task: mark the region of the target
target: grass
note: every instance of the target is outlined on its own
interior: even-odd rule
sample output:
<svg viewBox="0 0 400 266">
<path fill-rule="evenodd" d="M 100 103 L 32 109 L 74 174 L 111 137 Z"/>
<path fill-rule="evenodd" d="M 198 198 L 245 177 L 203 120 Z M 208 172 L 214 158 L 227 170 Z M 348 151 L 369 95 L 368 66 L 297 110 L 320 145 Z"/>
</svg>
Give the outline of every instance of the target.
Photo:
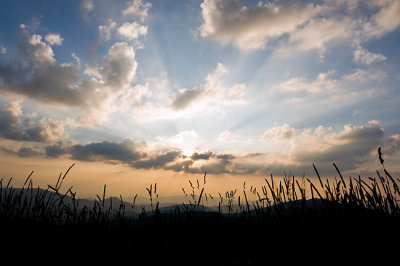
<svg viewBox="0 0 400 266">
<path fill-rule="evenodd" d="M 241 191 L 237 189 L 216 196 L 206 192 L 207 174 L 195 183 L 189 182 L 189 188 L 182 188 L 186 201 L 164 213 L 158 204 L 157 183 L 146 188 L 149 196 L 150 209 L 135 204 L 136 198 L 129 205 L 121 199 L 106 198 L 106 184 L 102 193 L 89 205 L 82 205 L 72 188 L 63 189 L 63 182 L 73 165 L 64 174 L 60 174 L 56 183 L 44 189 L 34 188 L 31 173 L 27 178 L 22 188 L 12 188 L 12 179 L 0 181 L 0 225 L 2 229 L 1 248 L 9 258 L 31 261 L 33 256 L 42 256 L 56 264 L 69 264 L 77 261 L 89 263 L 147 261 L 146 263 L 171 261 L 191 264 L 210 263 L 211 259 L 220 265 L 241 264 L 255 264 L 279 253 L 311 256 L 310 251 L 323 252 L 335 249 L 344 254 L 350 250 L 355 250 L 365 243 L 369 243 L 368 248 L 389 250 L 388 240 L 397 240 L 400 217 L 399 198 L 399 178 L 395 179 L 385 167 L 380 147 L 377 153 L 383 170 L 376 172 L 376 177 L 345 179 L 334 163 L 338 176 L 324 181 L 314 165 L 318 180 L 315 184 L 306 177 L 297 179 L 293 176 L 286 176 L 279 181 L 272 176 L 265 179 L 265 185 L 260 188 L 247 187 L 245 182 Z M 206 212 L 207 206 L 217 202 L 215 212 Z M 296 253 L 297 248 L 303 252 Z"/>
</svg>

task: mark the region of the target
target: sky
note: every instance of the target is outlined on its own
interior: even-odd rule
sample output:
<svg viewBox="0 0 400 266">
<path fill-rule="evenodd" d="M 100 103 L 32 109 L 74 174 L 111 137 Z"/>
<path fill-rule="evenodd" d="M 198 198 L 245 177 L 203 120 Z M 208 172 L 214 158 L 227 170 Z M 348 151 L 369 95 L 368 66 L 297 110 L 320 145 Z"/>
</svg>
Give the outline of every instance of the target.
<svg viewBox="0 0 400 266">
<path fill-rule="evenodd" d="M 34 180 L 41 185 L 55 183 L 59 174 L 75 163 L 66 182 L 75 186 L 81 196 L 92 196 L 101 193 L 104 183 L 114 195 L 144 192 L 147 185 L 157 182 L 164 194 L 177 195 L 189 178 L 201 178 L 207 171 L 211 190 L 220 191 L 240 185 L 245 181 L 259 185 L 270 175 L 314 176 L 313 163 L 324 177 L 336 177 L 333 161 L 348 176 L 371 176 L 380 169 L 377 148 L 382 147 L 386 167 L 397 176 L 400 172 L 400 49 L 400 0 L 243 1 L 239 0 L 158 0 L 108 1 L 104 0 L 46 1 L 13 1 L 3 0 L 0 15 L 0 178 L 13 177 L 16 186 L 21 185 L 29 173 L 34 169 Z"/>
</svg>

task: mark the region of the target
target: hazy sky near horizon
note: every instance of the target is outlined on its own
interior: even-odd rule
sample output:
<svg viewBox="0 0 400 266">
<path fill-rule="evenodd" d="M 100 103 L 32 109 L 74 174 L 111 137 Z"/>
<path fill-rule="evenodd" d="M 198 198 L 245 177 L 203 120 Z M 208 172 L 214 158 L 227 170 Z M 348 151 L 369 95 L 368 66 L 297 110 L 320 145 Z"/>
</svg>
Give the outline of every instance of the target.
<svg viewBox="0 0 400 266">
<path fill-rule="evenodd" d="M 174 0 L 147 1 L 143 0 L 125 1 L 87 0 L 77 1 L 5 1 L 0 6 L 0 155 L 2 159 L 0 175 L 6 178 L 14 171 L 27 173 L 37 167 L 53 169 L 56 162 L 65 169 L 72 162 L 94 171 L 80 172 L 79 180 L 89 187 L 100 173 L 140 180 L 140 184 L 147 184 L 146 176 L 167 176 L 168 183 L 186 176 L 207 174 L 217 176 L 263 177 L 270 174 L 281 175 L 284 170 L 298 176 L 311 175 L 314 162 L 323 173 L 334 174 L 333 161 L 348 174 L 373 174 L 378 167 L 377 148 L 382 146 L 388 169 L 400 173 L 400 72 L 400 0 L 245 1 L 233 0 L 180 1 Z M 109 182 L 104 175 L 97 183 Z M 126 179 L 118 184 L 123 187 Z"/>
</svg>

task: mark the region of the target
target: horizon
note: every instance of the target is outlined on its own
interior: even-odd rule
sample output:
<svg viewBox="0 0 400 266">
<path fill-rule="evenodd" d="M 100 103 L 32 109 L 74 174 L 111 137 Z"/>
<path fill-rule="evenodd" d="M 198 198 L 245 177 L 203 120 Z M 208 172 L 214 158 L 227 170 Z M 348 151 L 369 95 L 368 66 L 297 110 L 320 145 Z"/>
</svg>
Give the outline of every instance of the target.
<svg viewBox="0 0 400 266">
<path fill-rule="evenodd" d="M 161 196 L 179 196 L 189 180 L 202 179 L 207 172 L 207 189 L 213 194 L 241 187 L 244 183 L 259 188 L 270 175 L 279 178 L 287 174 L 298 178 L 315 176 L 313 163 L 323 178 L 333 178 L 338 175 L 332 163 L 336 163 L 344 177 L 375 176 L 380 167 L 377 150 L 381 146 L 386 168 L 397 177 L 400 173 L 400 95 L 399 91 L 400 77 L 400 2 L 395 0 L 342 1 L 338 0 L 309 1 L 305 0 L 247 1 L 236 0 L 156 1 L 136 0 L 128 1 L 83 0 L 70 2 L 60 1 L 16 1 L 5 0 L 1 8 L 0 46 L 0 178 L 7 179 L 12 176 L 16 186 L 21 185 L 32 170 L 34 183 L 43 187 L 56 182 L 59 174 L 75 163 L 65 181 L 67 186 L 74 186 L 79 197 L 95 197 L 107 183 L 108 196 L 146 196 L 146 187 L 157 182 Z"/>
</svg>

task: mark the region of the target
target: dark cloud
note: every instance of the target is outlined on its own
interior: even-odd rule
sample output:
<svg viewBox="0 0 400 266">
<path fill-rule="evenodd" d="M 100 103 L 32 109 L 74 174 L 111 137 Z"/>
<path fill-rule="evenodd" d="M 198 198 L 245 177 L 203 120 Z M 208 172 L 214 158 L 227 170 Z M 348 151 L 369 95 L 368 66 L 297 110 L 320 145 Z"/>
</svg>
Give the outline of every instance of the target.
<svg viewBox="0 0 400 266">
<path fill-rule="evenodd" d="M 214 157 L 214 153 L 212 152 L 198 153 L 196 152 L 192 154 L 191 158 L 193 161 L 198 160 L 209 160 L 213 155 Z"/>
<path fill-rule="evenodd" d="M 310 165 L 313 163 L 323 164 L 324 163 L 332 164 L 334 162 L 339 164 L 348 169 L 354 169 L 363 162 L 365 158 L 375 151 L 383 142 L 384 130 L 377 124 L 371 123 L 367 126 L 356 127 L 351 125 L 345 126 L 345 129 L 334 137 L 328 147 L 322 150 L 298 150 L 293 153 L 295 159 L 303 165 L 308 163 Z"/>
<path fill-rule="evenodd" d="M 0 90 L 16 94 L 24 95 L 31 98 L 47 103 L 62 103 L 74 106 L 81 105 L 82 101 L 80 96 L 79 91 L 72 89 L 70 85 L 77 81 L 78 72 L 75 67 L 68 65 L 58 65 L 53 57 L 53 53 L 52 48 L 41 40 L 41 36 L 37 35 L 29 36 L 27 32 L 21 33 L 21 41 L 17 47 L 18 59 L 14 62 L 6 64 L 0 61 Z"/>
<path fill-rule="evenodd" d="M 20 110 L 18 110 L 18 107 L 11 105 L 13 104 L 7 104 L 0 112 L 0 136 L 9 139 L 15 139 L 15 138 L 19 139 L 21 138 L 21 134 L 19 130 L 18 131 Z"/>
<path fill-rule="evenodd" d="M 243 157 L 246 158 L 254 158 L 261 157 L 265 154 L 261 153 L 251 153 L 247 154 Z"/>
<path fill-rule="evenodd" d="M 204 87 L 199 87 L 201 88 L 194 88 L 189 90 L 185 90 L 176 94 L 174 99 L 172 103 L 172 108 L 175 110 L 180 110 L 184 109 L 189 106 L 192 102 L 199 98 L 204 92 Z"/>
<path fill-rule="evenodd" d="M 25 158 L 28 157 L 41 157 L 43 156 L 43 152 L 40 150 L 39 149 L 27 146 L 28 147 L 22 147 L 18 149 L 12 149 L 4 147 L 1 148 L 1 150 L 9 154 L 16 155 L 16 156 Z"/>
<path fill-rule="evenodd" d="M 216 156 L 218 159 L 225 161 L 229 161 L 235 159 L 235 156 L 231 154 L 220 154 Z"/>
<path fill-rule="evenodd" d="M 23 141 L 46 142 L 50 142 L 56 140 L 61 137 L 64 131 L 64 126 L 62 122 L 49 119 L 43 119 L 38 122 L 33 123 L 28 119 L 22 119 L 22 111 L 20 106 L 18 102 L 10 102 L 3 107 L 0 111 L 0 137 L 12 140 Z"/>
<path fill-rule="evenodd" d="M 45 155 L 50 158 L 56 158 L 62 155 L 70 153 L 69 152 L 70 147 L 69 145 L 65 145 L 62 141 L 59 141 L 55 143 L 56 144 L 46 146 L 44 149 L 45 151 Z"/>
<path fill-rule="evenodd" d="M 198 170 L 200 170 L 201 173 L 205 173 L 206 172 L 210 174 L 217 174 L 232 173 L 231 169 L 227 168 L 233 163 L 231 161 L 227 160 L 219 160 L 201 166 Z"/>
<path fill-rule="evenodd" d="M 171 162 L 174 162 L 177 158 L 182 156 L 180 151 L 169 151 L 155 156 L 151 158 L 138 161 L 135 161 L 135 162 L 131 164 L 134 168 L 139 169 L 153 169 L 151 168 L 157 169 L 162 168 L 166 165 Z"/>
<path fill-rule="evenodd" d="M 187 173 L 190 173 L 190 168 L 193 163 L 193 161 L 191 160 L 183 160 L 185 161 L 178 162 L 164 166 L 163 169 L 166 170 L 171 170 L 176 172 L 180 172 L 183 171 Z"/>
<path fill-rule="evenodd" d="M 115 161 L 125 163 L 131 163 L 145 156 L 145 154 L 138 150 L 139 144 L 130 139 L 125 139 L 120 142 L 114 142 L 104 141 L 100 142 L 81 145 L 80 144 L 74 145 L 69 149 L 69 151 L 73 159 L 84 161 Z M 54 151 L 58 152 L 56 149 Z"/>
</svg>

